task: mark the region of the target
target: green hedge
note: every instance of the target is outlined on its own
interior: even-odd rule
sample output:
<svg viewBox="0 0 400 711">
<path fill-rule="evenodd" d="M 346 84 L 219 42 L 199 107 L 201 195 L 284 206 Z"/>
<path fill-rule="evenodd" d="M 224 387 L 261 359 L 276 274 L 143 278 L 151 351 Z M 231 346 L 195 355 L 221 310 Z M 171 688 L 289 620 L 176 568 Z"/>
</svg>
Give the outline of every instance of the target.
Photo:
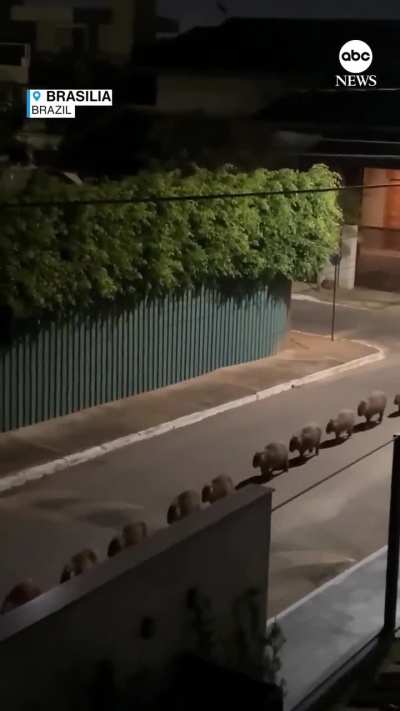
<svg viewBox="0 0 400 711">
<path fill-rule="evenodd" d="M 337 202 L 337 192 L 256 198 L 105 206 L 68 206 L 61 208 L 0 209 L 0 305 L 9 307 L 17 317 L 33 316 L 43 311 L 57 313 L 103 300 L 112 301 L 123 296 L 160 295 L 181 289 L 194 288 L 201 285 L 218 286 L 238 280 L 254 285 L 267 284 L 277 275 L 300 280 L 312 278 L 320 269 L 337 243 L 342 214 Z M 39 173 L 19 197 L 20 201 L 115 198 L 154 195 L 206 194 L 215 192 L 306 189 L 340 185 L 340 177 L 322 165 L 317 165 L 307 172 L 258 170 L 251 174 L 241 173 L 229 166 L 217 171 L 195 168 L 187 175 L 176 172 L 145 173 L 119 182 L 104 182 L 94 185 L 70 186 Z M 0 201 L 8 198 L 3 194 Z"/>
</svg>

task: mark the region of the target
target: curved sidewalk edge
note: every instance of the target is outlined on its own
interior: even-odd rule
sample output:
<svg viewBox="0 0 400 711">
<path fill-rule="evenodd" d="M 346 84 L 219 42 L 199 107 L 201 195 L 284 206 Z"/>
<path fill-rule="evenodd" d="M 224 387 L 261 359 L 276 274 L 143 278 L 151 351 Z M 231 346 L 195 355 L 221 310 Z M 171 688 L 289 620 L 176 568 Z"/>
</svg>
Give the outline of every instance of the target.
<svg viewBox="0 0 400 711">
<path fill-rule="evenodd" d="M 287 381 L 245 397 L 221 404 L 215 407 L 196 412 L 126 436 L 48 462 L 15 472 L 0 479 L 0 494 L 11 489 L 16 488 L 66 469 L 82 464 L 123 448 L 194 424 L 206 419 L 243 406 L 248 405 L 308 384 L 324 380 L 354 369 L 369 365 L 383 360 L 386 356 L 385 351 L 375 346 L 356 339 L 351 342 L 374 348 L 376 352 L 360 358 L 310 374 L 299 379 Z"/>
</svg>

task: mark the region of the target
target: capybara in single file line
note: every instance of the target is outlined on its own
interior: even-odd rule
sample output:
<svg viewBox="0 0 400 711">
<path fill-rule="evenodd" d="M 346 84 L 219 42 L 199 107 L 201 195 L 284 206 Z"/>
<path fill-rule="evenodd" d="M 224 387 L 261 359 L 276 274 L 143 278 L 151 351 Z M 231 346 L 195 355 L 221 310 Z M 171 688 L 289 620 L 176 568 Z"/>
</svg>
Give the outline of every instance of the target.
<svg viewBox="0 0 400 711">
<path fill-rule="evenodd" d="M 274 472 L 277 471 L 282 471 L 287 472 L 289 469 L 289 452 L 286 444 L 280 442 L 267 445 L 263 451 L 255 454 L 253 458 L 253 468 L 260 468 L 262 477 L 267 481 L 271 479 Z"/>
<path fill-rule="evenodd" d="M 98 556 L 92 549 L 85 549 L 72 557 L 70 562 L 65 566 L 61 574 L 60 583 L 63 583 L 87 571 L 98 563 Z"/>
<path fill-rule="evenodd" d="M 321 427 L 318 424 L 312 423 L 302 428 L 300 432 L 292 436 L 289 446 L 290 452 L 298 451 L 301 458 L 303 458 L 308 451 L 311 455 L 314 451 L 317 456 L 319 453 L 322 431 Z"/>
<path fill-rule="evenodd" d="M 375 415 L 378 415 L 378 422 L 381 423 L 383 419 L 384 412 L 387 404 L 387 396 L 381 391 L 374 391 L 368 398 L 367 400 L 363 400 L 359 403 L 358 410 L 358 415 L 361 417 L 365 417 L 368 425 Z"/>
<path fill-rule="evenodd" d="M 350 410 L 342 410 L 336 417 L 331 419 L 328 423 L 326 429 L 326 434 L 330 435 L 334 432 L 336 440 L 340 439 L 345 433 L 348 438 L 352 436 L 354 429 L 356 421 L 356 415 L 354 411 Z"/>
<path fill-rule="evenodd" d="M 167 521 L 169 525 L 184 518 L 201 509 L 201 501 L 200 496 L 197 492 L 189 490 L 181 493 L 178 497 L 176 497 L 170 506 L 167 513 Z"/>
<path fill-rule="evenodd" d="M 230 494 L 234 492 L 234 486 L 231 477 L 224 475 L 220 475 L 212 480 L 211 484 L 204 486 L 202 493 L 202 501 L 205 502 L 214 503 Z"/>
</svg>

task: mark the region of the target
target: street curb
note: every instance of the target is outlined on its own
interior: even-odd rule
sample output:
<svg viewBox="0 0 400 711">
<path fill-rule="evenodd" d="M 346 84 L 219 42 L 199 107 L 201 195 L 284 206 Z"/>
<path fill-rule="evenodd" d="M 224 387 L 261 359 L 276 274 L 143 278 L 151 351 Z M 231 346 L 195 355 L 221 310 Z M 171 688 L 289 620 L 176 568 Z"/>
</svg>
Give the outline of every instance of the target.
<svg viewBox="0 0 400 711">
<path fill-rule="evenodd" d="M 61 471 L 93 460 L 112 452 L 126 447 L 197 423 L 209 418 L 237 408 L 257 402 L 305 385 L 327 379 L 348 371 L 381 361 L 385 358 L 384 350 L 361 341 L 351 341 L 364 345 L 375 348 L 376 352 L 358 359 L 336 366 L 310 374 L 299 379 L 288 381 L 239 399 L 222 404 L 212 408 L 190 414 L 139 432 L 134 433 L 118 439 L 39 465 L 16 472 L 0 479 L 0 494 Z"/>
<path fill-rule="evenodd" d="M 332 301 L 325 300 L 312 296 L 306 294 L 296 293 L 292 294 L 292 301 L 302 301 L 314 303 L 321 304 L 328 306 L 332 308 Z M 336 303 L 336 307 L 345 308 L 353 310 L 360 310 L 371 311 L 368 307 L 358 305 L 358 303 L 354 305 L 350 303 L 337 300 Z"/>
</svg>

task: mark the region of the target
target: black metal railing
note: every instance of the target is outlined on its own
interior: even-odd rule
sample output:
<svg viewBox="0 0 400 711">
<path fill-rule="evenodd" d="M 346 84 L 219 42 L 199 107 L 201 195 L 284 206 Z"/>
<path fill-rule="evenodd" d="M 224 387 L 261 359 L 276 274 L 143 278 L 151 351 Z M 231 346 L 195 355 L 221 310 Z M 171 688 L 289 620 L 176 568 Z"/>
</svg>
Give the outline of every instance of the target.
<svg viewBox="0 0 400 711">
<path fill-rule="evenodd" d="M 400 435 L 395 435 L 394 439 L 391 482 L 391 487 L 388 536 L 387 561 L 385 592 L 384 624 L 381 633 L 383 637 L 393 636 L 396 628 L 397 599 L 398 591 L 399 562 L 400 542 Z"/>
</svg>

